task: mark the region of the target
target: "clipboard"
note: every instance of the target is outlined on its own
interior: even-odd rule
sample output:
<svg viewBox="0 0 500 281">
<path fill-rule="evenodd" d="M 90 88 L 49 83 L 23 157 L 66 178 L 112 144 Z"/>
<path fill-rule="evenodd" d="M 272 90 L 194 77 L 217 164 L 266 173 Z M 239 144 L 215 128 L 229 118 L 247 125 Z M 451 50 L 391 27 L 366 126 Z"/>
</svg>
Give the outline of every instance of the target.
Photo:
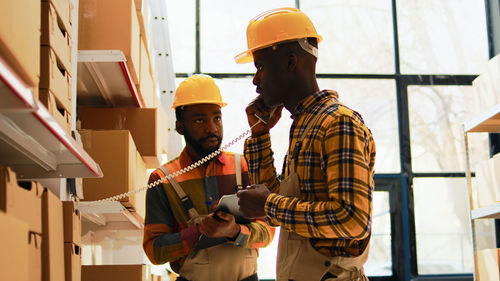
<svg viewBox="0 0 500 281">
<path fill-rule="evenodd" d="M 216 214 L 220 211 L 232 214 L 235 218 L 236 223 L 241 224 L 247 224 L 251 222 L 251 220 L 250 219 L 245 217 L 241 211 L 240 213 L 238 201 L 239 199 L 236 194 L 232 194 L 228 195 L 225 195 L 220 198 L 219 203 L 214 213 L 214 218 L 217 220 L 222 220 Z"/>
</svg>

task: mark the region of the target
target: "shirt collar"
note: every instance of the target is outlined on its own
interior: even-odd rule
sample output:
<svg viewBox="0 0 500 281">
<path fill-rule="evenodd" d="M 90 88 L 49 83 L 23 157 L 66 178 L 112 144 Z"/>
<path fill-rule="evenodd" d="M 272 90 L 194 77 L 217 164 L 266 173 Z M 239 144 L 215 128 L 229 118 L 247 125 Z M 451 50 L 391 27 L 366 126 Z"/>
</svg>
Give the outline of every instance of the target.
<svg viewBox="0 0 500 281">
<path fill-rule="evenodd" d="M 186 167 L 194 163 L 192 159 L 188 153 L 187 152 L 186 147 L 184 147 L 179 157 L 179 161 L 181 165 L 181 167 Z M 222 151 L 215 159 L 215 161 L 222 165 L 226 165 L 226 161 L 224 153 Z"/>
<path fill-rule="evenodd" d="M 294 119 L 300 116 L 306 112 L 310 111 L 314 105 L 322 100 L 327 97 L 331 97 L 336 100 L 338 100 L 338 94 L 336 91 L 330 90 L 321 90 L 305 97 L 295 108 L 291 117 Z"/>
</svg>

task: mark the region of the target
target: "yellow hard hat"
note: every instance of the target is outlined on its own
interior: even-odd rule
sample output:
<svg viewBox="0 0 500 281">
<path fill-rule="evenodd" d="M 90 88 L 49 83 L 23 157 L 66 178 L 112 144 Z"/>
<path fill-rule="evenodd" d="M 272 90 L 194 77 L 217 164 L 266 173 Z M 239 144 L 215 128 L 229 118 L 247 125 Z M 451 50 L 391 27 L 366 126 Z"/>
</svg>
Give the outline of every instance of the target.
<svg viewBox="0 0 500 281">
<path fill-rule="evenodd" d="M 276 43 L 298 39 L 312 37 L 317 37 L 318 43 L 322 40 L 321 36 L 317 34 L 316 30 L 309 18 L 301 11 L 295 8 L 277 8 L 261 13 L 250 21 L 247 28 L 247 40 L 248 50 L 239 54 L 235 57 L 236 63 L 247 63 L 253 61 L 253 52 L 260 49 L 268 47 Z"/>
<path fill-rule="evenodd" d="M 197 74 L 187 78 L 183 81 L 180 84 L 177 88 L 174 99 L 172 109 L 175 109 L 180 106 L 205 103 L 216 104 L 220 105 L 222 107 L 228 104 L 222 101 L 221 94 L 219 88 L 215 83 L 212 77 L 208 75 Z"/>
</svg>

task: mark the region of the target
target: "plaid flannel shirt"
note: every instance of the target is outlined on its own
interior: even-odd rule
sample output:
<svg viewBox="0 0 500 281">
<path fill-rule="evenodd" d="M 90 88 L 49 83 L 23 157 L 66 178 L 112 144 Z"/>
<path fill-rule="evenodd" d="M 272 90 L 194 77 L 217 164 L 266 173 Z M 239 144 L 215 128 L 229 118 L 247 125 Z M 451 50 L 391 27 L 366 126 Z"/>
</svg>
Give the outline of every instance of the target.
<svg viewBox="0 0 500 281">
<path fill-rule="evenodd" d="M 153 264 L 163 264 L 169 261 L 173 270 L 178 272 L 190 252 L 194 251 L 201 235 L 196 225 L 188 225 L 189 218 L 184 209 L 176 192 L 167 181 L 148 190 L 146 198 L 146 213 L 143 242 L 143 249 Z M 200 215 L 206 215 L 211 212 L 212 205 L 224 195 L 236 193 L 236 186 L 234 153 L 224 151 L 215 159 L 210 161 L 207 167 L 199 167 L 181 175 L 175 177 L 185 192 L 191 199 L 195 208 Z M 241 229 L 240 233 L 245 235 L 247 241 L 241 241 L 242 247 L 256 249 L 265 247 L 272 241 L 275 230 L 266 223 L 263 218 L 253 220 L 250 224 L 240 225 Z M 163 165 L 171 172 L 179 170 L 193 163 L 185 148 L 179 157 Z M 246 161 L 241 160 L 242 184 L 246 186 L 249 182 Z M 157 168 L 150 176 L 149 183 L 156 181 L 165 175 Z M 220 238 L 212 238 L 217 243 L 223 243 Z M 214 260 L 213 266 L 217 265 Z"/>
<path fill-rule="evenodd" d="M 266 219 L 272 226 L 280 226 L 286 230 L 308 238 L 315 249 L 327 256 L 359 256 L 367 247 L 371 232 L 372 201 L 374 185 L 375 144 L 371 133 L 358 113 L 341 104 L 335 91 L 324 90 L 307 97 L 295 109 L 292 117 L 294 121 L 290 129 L 288 155 L 292 155 L 295 144 L 303 133 L 309 121 L 324 107 L 328 107 L 306 136 L 299 151 L 296 163 L 296 172 L 299 178 L 301 198 L 282 196 L 278 194 L 280 181 L 273 163 L 273 153 L 269 134 L 247 139 L 245 143 L 245 156 L 248 163 L 251 183 L 264 183 L 272 192 L 265 204 Z M 284 174 L 289 175 L 290 161 L 287 161 Z"/>
</svg>

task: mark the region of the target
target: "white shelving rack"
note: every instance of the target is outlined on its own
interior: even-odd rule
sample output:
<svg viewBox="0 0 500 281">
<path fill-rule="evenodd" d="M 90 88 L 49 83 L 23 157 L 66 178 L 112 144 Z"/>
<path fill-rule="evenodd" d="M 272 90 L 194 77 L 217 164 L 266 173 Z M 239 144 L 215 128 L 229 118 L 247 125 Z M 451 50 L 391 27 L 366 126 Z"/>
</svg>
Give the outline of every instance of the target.
<svg viewBox="0 0 500 281">
<path fill-rule="evenodd" d="M 113 107 L 145 107 L 143 99 L 132 79 L 126 63 L 126 58 L 121 50 L 77 50 L 77 71 L 76 87 L 78 106 Z M 151 40 L 152 46 L 149 47 L 150 56 L 155 58 L 153 69 L 156 74 L 158 95 L 165 112 L 169 112 L 175 88 L 175 75 L 173 71 L 165 2 L 161 0 L 148 0 L 148 5 L 149 13 L 151 28 Z M 96 205 L 89 202 L 78 202 L 78 206 L 84 219 L 95 224 L 97 231 L 109 232 L 115 229 L 143 229 L 143 221 L 119 202 L 106 202 Z M 180 145 L 180 136 L 172 129 L 168 135 L 168 139 L 178 139 Z M 169 148 L 168 154 L 176 155 L 183 149 L 179 146 L 173 149 Z M 175 128 L 175 119 L 169 118 L 169 128 Z M 78 12 L 75 8 L 75 14 L 74 19 L 78 18 Z"/>
<path fill-rule="evenodd" d="M 92 202 L 78 202 L 77 207 L 80 211 L 83 217 L 106 230 L 114 230 L 137 229 L 144 229 L 143 221 L 132 212 L 131 212 L 119 202 L 113 201 L 106 201 L 94 206 Z"/>
<path fill-rule="evenodd" d="M 35 100 L 31 91 L 15 74 L 0 57 L 0 164 L 10 166 L 17 174 L 19 179 L 56 178 L 103 177 L 99 166 L 73 138 L 49 113 L 47 109 L 39 101 Z"/>
<path fill-rule="evenodd" d="M 133 82 L 126 64 L 126 58 L 122 51 L 118 50 L 78 50 L 77 88 L 78 98 L 78 104 L 82 106 L 127 107 L 143 107 L 144 103 L 143 99 Z"/>
<path fill-rule="evenodd" d="M 470 212 L 470 222 L 472 237 L 472 243 L 473 253 L 476 253 L 477 247 L 476 249 L 475 225 L 475 220 L 482 219 L 500 219 L 500 203 L 477 209 L 473 209 L 473 193 L 470 160 L 469 149 L 468 134 L 473 133 L 500 133 L 500 103 L 499 103 L 478 116 L 463 124 L 464 142 L 465 152 L 466 174 L 467 184 L 469 197 L 468 204 Z M 474 280 L 478 279 L 474 271 Z M 476 263 L 473 267 L 477 267 Z"/>
</svg>

